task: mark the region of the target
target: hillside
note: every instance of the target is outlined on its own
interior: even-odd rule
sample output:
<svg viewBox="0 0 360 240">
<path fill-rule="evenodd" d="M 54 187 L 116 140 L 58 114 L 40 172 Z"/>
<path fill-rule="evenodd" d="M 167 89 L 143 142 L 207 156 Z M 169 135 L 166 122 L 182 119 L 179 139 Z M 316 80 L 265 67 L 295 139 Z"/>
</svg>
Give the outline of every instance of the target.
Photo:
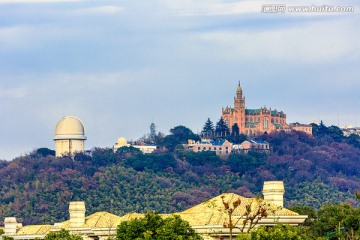
<svg viewBox="0 0 360 240">
<path fill-rule="evenodd" d="M 285 184 L 285 206 L 305 205 L 319 208 L 321 204 L 347 202 L 353 205 L 357 204 L 353 193 L 355 189 L 360 189 L 360 141 L 358 137 L 346 138 L 326 127 L 326 131 L 315 129 L 313 137 L 300 132 L 266 134 L 260 138 L 269 141 L 273 152 L 268 155 L 250 151 L 248 155 L 232 155 L 225 161 L 210 152 L 188 153 L 178 147 L 172 152 L 164 152 L 148 155 L 144 155 L 134 148 L 124 147 L 114 154 L 111 149 L 94 149 L 92 156 L 77 154 L 74 160 L 68 157 L 59 158 L 37 151 L 10 161 L 0 161 L 0 221 L 9 216 L 15 216 L 22 220 L 24 224 L 49 222 L 54 223 L 67 219 L 68 202 L 76 200 L 85 200 L 88 214 L 98 211 L 107 211 L 120 215 L 131 212 L 144 212 L 148 209 L 155 209 L 162 213 L 180 211 L 224 192 L 234 192 L 246 197 L 260 195 L 263 180 L 283 180 Z"/>
</svg>

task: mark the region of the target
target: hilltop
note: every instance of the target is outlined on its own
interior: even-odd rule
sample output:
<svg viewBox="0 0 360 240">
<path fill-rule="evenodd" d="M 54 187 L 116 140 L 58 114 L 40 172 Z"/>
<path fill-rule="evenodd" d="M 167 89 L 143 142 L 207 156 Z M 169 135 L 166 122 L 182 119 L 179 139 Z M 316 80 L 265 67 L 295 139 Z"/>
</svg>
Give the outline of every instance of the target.
<svg viewBox="0 0 360 240">
<path fill-rule="evenodd" d="M 191 131 L 181 137 L 179 131 L 157 139 L 159 145 L 167 148 L 151 154 L 142 154 L 139 150 L 132 147 L 122 147 L 115 154 L 111 148 L 94 148 L 91 155 L 79 153 L 73 158 L 66 156 L 58 158 L 52 155 L 52 150 L 39 149 L 27 155 L 16 158 L 11 161 L 0 161 L 0 207 L 0 219 L 10 216 L 14 216 L 22 220 L 24 224 L 62 221 L 68 218 L 65 214 L 70 201 L 85 200 L 88 213 L 107 211 L 119 215 L 131 212 L 145 212 L 149 209 L 157 210 L 161 213 L 169 213 L 183 210 L 210 198 L 226 192 L 233 192 L 246 197 L 260 195 L 263 181 L 270 180 L 283 180 L 285 184 L 285 207 L 300 205 L 318 208 L 323 204 L 333 204 L 347 202 L 353 205 L 357 204 L 353 193 L 355 189 L 360 189 L 360 136 L 354 135 L 345 138 L 337 127 L 321 125 L 313 126 L 314 136 L 301 132 L 278 132 L 259 136 L 259 139 L 269 142 L 272 150 L 270 154 L 251 151 L 247 154 L 231 154 L 227 159 L 222 159 L 213 152 L 194 153 L 185 151 L 180 145 L 188 136 L 197 137 Z"/>
</svg>

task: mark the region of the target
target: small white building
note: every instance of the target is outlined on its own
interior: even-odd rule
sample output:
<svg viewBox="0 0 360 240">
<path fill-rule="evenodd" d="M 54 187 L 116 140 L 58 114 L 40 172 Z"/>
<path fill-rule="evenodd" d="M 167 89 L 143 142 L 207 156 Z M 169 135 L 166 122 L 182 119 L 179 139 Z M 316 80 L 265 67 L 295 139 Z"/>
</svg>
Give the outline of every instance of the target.
<svg viewBox="0 0 360 240">
<path fill-rule="evenodd" d="M 117 141 L 113 147 L 114 152 L 116 152 L 118 148 L 126 146 L 126 147 L 130 147 L 131 146 L 136 148 L 140 150 L 142 153 L 147 154 L 151 153 L 157 149 L 157 146 L 154 144 L 144 144 L 146 143 L 139 145 L 141 144 L 136 145 L 132 145 L 128 143 L 126 139 L 123 137 L 119 137 Z"/>
</svg>

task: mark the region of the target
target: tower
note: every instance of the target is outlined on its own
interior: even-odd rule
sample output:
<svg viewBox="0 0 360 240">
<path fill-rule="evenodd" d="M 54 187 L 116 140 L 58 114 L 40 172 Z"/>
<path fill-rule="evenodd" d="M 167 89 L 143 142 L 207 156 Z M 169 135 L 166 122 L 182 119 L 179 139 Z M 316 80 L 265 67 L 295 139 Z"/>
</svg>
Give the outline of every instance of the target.
<svg viewBox="0 0 360 240">
<path fill-rule="evenodd" d="M 263 190 L 264 200 L 271 202 L 279 206 L 283 207 L 284 203 L 284 194 L 285 190 L 284 189 L 284 185 L 283 181 L 265 181 L 264 183 Z"/>
<path fill-rule="evenodd" d="M 239 82 L 236 92 L 236 96 L 234 98 L 234 106 L 235 114 L 233 124 L 237 123 L 238 126 L 240 131 L 238 132 L 243 133 L 244 133 L 245 125 L 245 97 L 243 97 L 243 92 Z M 233 126 L 229 126 L 230 129 Z"/>
<path fill-rule="evenodd" d="M 236 96 L 234 98 L 234 109 L 237 110 L 244 109 L 245 107 L 245 97 L 243 97 L 243 92 L 239 82 L 236 92 Z"/>
<path fill-rule="evenodd" d="M 151 123 L 150 128 L 150 139 L 154 140 L 156 136 L 156 127 L 154 123 Z"/>
<path fill-rule="evenodd" d="M 54 138 L 55 144 L 56 156 L 59 157 L 66 153 L 71 154 L 78 152 L 84 152 L 84 143 L 86 139 L 84 126 L 80 119 L 72 116 L 66 116 L 60 120 L 57 124 L 55 130 L 55 134 Z"/>
</svg>

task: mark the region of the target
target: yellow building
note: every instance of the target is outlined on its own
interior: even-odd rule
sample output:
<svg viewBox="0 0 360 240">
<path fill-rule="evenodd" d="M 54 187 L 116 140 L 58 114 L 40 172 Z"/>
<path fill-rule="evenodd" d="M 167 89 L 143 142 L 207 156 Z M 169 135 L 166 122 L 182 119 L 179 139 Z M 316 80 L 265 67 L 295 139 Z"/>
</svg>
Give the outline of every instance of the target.
<svg viewBox="0 0 360 240">
<path fill-rule="evenodd" d="M 259 201 L 257 198 L 246 198 L 233 193 L 225 193 L 201 203 L 193 207 L 181 212 L 174 213 L 174 215 L 178 215 L 184 220 L 188 221 L 191 227 L 197 232 L 202 235 L 205 240 L 225 239 L 229 239 L 229 228 L 224 228 L 223 223 L 228 220 L 223 205 L 222 201 L 231 203 L 240 198 L 241 204 L 233 213 L 234 219 L 243 219 L 246 211 L 246 206 L 250 204 L 252 213 L 256 212 L 260 204 L 268 207 L 268 216 L 262 219 L 258 222 L 257 226 L 265 225 L 270 226 L 278 223 L 283 224 L 297 225 L 303 223 L 307 217 L 282 207 L 283 203 L 284 186 L 282 181 L 270 181 L 264 183 L 264 190 L 263 188 L 264 200 Z M 37 238 L 43 238 L 47 233 L 64 229 L 81 236 L 85 239 L 103 240 L 110 236 L 115 236 L 117 227 L 121 222 L 143 217 L 143 214 L 133 213 L 121 217 L 107 212 L 98 212 L 85 217 L 85 202 L 71 202 L 69 208 L 69 213 L 70 219 L 64 222 L 44 225 L 35 225 L 23 226 L 17 222 L 14 217 L 5 218 L 5 235 L 13 237 L 16 240 L 28 240 Z M 234 235 L 239 234 L 239 230 L 234 228 Z M 170 214 L 162 214 L 162 217 L 172 216 Z"/>
<path fill-rule="evenodd" d="M 56 156 L 59 157 L 65 154 L 72 154 L 76 152 L 84 152 L 84 143 L 86 139 L 84 126 L 80 119 L 72 116 L 64 116 L 57 124 L 55 130 L 55 134 L 54 138 L 55 144 Z"/>
</svg>

